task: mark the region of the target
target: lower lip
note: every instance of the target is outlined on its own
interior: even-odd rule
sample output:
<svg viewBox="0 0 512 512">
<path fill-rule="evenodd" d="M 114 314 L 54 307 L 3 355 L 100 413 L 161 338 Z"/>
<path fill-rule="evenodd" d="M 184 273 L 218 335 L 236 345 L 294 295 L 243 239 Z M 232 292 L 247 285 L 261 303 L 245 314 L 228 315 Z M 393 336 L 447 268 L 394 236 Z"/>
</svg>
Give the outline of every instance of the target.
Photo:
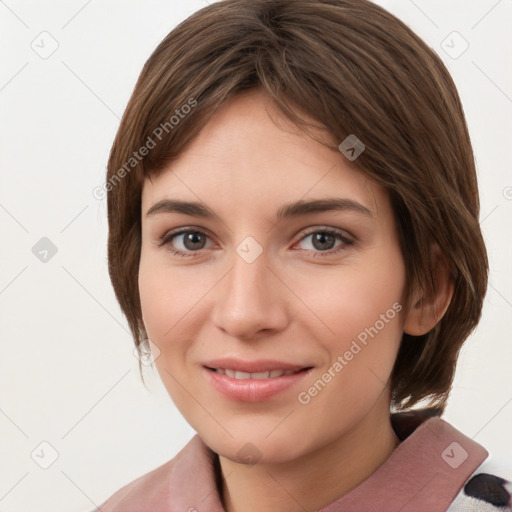
<svg viewBox="0 0 512 512">
<path fill-rule="evenodd" d="M 216 372 L 216 371 L 203 367 L 207 377 L 212 385 L 221 393 L 231 399 L 244 402 L 258 402 L 266 400 L 291 387 L 302 381 L 305 377 L 311 373 L 312 368 L 288 375 L 264 379 L 236 379 Z"/>
</svg>

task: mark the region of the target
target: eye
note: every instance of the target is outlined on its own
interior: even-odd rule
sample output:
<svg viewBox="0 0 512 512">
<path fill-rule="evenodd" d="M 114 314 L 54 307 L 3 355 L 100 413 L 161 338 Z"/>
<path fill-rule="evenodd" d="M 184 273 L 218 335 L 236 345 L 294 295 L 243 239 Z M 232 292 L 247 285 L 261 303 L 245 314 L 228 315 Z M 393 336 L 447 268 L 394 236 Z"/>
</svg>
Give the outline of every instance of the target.
<svg viewBox="0 0 512 512">
<path fill-rule="evenodd" d="M 160 246 L 166 245 L 171 253 L 184 257 L 193 256 L 195 252 L 199 252 L 205 248 L 205 241 L 210 238 L 204 233 L 202 231 L 186 229 L 181 231 L 164 235 L 160 240 L 158 244 Z M 181 241 L 176 245 L 181 245 L 183 249 L 175 247 L 174 239 L 181 239 Z"/>
<path fill-rule="evenodd" d="M 311 244 L 313 248 L 312 250 L 315 252 L 314 256 L 320 255 L 321 257 L 335 254 L 347 249 L 347 246 L 353 245 L 353 240 L 351 239 L 342 232 L 331 228 L 325 228 L 321 229 L 317 229 L 306 234 L 299 243 L 311 237 Z M 336 243 L 336 239 L 341 242 L 337 247 L 332 245 Z"/>
<path fill-rule="evenodd" d="M 347 249 L 347 247 L 353 245 L 354 241 L 348 237 L 345 233 L 331 228 L 317 228 L 304 235 L 299 244 L 311 237 L 311 241 L 312 249 L 299 249 L 311 252 L 315 252 L 314 256 L 320 255 L 321 257 L 335 254 Z M 194 253 L 199 252 L 205 248 L 206 241 L 211 238 L 200 230 L 184 229 L 177 232 L 172 232 L 165 235 L 158 242 L 158 246 L 167 246 L 167 250 L 176 255 L 183 257 L 187 257 L 194 256 Z M 333 247 L 337 239 L 340 242 L 338 246 Z M 174 242 L 175 239 L 182 241 L 178 243 Z M 181 246 L 177 248 L 176 245 Z"/>
</svg>

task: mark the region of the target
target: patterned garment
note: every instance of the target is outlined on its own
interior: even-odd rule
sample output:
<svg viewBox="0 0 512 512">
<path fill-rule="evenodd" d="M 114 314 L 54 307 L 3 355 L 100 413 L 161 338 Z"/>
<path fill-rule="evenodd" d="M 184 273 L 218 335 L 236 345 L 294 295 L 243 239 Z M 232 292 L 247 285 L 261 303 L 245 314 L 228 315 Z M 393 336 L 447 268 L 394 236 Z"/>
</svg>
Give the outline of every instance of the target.
<svg viewBox="0 0 512 512">
<path fill-rule="evenodd" d="M 458 494 L 453 502 L 447 510 L 447 512 L 507 512 L 512 511 L 512 485 L 510 481 L 500 477 L 495 473 L 501 473 L 500 466 L 491 455 L 486 460 L 473 474 L 468 480 Z"/>
<path fill-rule="evenodd" d="M 511 501 L 512 482 L 509 473 L 511 467 L 508 461 L 499 462 L 497 458 L 490 456 L 486 449 L 439 417 L 439 411 L 432 409 L 391 415 L 392 426 L 401 442 L 386 461 L 366 480 L 346 494 L 317 512 L 512 512 Z M 220 468 L 217 454 L 208 448 L 197 433 L 173 459 L 124 486 L 94 512 L 225 512 L 221 501 Z"/>
</svg>

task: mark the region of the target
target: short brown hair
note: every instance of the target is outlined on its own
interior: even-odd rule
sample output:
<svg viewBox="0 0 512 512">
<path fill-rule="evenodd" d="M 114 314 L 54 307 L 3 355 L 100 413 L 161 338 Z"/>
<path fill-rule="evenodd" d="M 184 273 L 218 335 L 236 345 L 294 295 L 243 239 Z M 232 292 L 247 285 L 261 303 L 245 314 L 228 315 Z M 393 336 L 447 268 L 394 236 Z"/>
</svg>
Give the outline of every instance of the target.
<svg viewBox="0 0 512 512">
<path fill-rule="evenodd" d="M 453 80 L 439 57 L 399 19 L 367 0 L 224 0 L 202 8 L 181 23 L 161 42 L 145 64 L 123 116 L 108 162 L 107 180 L 109 272 L 118 301 L 127 319 L 137 347 L 147 337 L 142 320 L 138 283 L 138 274 L 141 246 L 141 196 L 144 177 L 158 174 L 188 145 L 220 105 L 245 89 L 261 88 L 291 121 L 318 141 L 337 152 L 339 147 L 316 136 L 300 112 L 316 122 L 340 142 L 353 133 L 365 144 L 365 151 L 357 158 L 357 168 L 388 190 L 396 219 L 407 274 L 408 292 L 413 282 L 428 290 L 433 289 L 429 250 L 435 241 L 453 268 L 454 293 L 447 312 L 434 329 L 422 337 L 404 334 L 391 378 L 391 406 L 398 410 L 409 408 L 423 399 L 443 411 L 452 385 L 459 349 L 479 321 L 487 285 L 488 260 L 479 222 L 479 201 L 474 157 L 462 106 Z"/>
</svg>

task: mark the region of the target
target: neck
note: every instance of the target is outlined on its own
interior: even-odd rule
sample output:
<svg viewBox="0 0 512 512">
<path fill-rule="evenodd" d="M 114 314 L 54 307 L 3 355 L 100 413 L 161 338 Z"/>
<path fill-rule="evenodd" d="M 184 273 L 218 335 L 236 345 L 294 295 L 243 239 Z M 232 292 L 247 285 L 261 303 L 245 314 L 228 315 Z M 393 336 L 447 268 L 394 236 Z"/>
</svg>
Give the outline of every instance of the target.
<svg viewBox="0 0 512 512">
<path fill-rule="evenodd" d="M 220 456 L 219 460 L 222 476 L 222 501 L 226 512 L 268 512 L 278 510 L 285 512 L 304 512 L 304 510 L 317 510 L 335 501 L 359 485 L 376 471 L 388 458 L 400 442 L 391 425 L 388 406 L 384 411 L 372 412 L 353 428 L 334 441 L 297 459 L 277 464 L 256 464 L 252 466 L 246 466 Z"/>
</svg>

